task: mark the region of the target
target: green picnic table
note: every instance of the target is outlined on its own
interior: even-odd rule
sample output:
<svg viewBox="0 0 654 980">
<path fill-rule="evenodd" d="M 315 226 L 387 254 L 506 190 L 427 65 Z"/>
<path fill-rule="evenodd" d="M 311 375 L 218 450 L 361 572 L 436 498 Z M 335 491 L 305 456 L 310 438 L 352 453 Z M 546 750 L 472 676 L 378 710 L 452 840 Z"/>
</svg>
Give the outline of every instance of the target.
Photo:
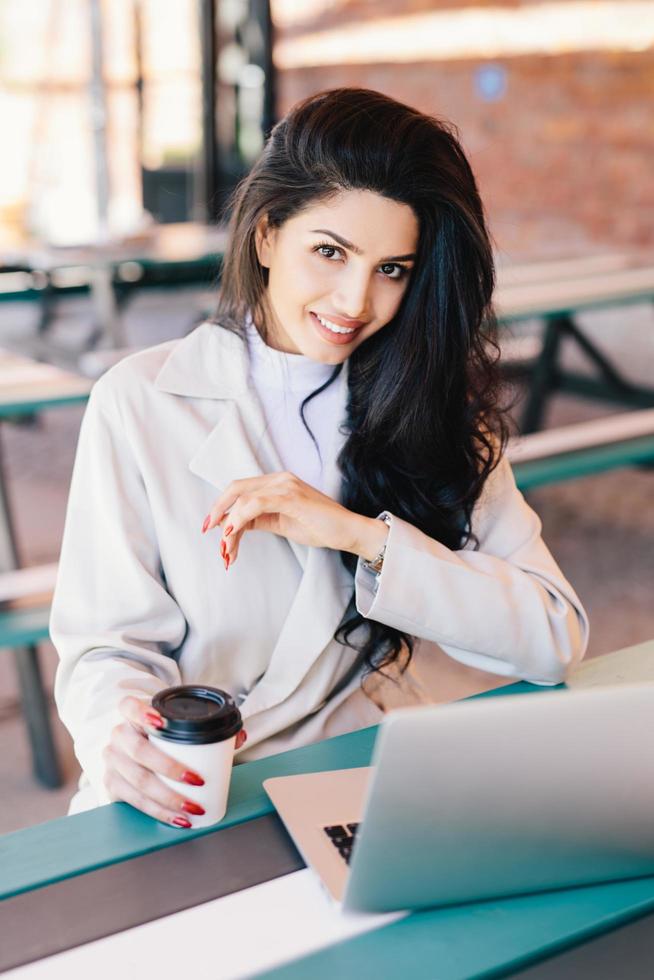
<svg viewBox="0 0 654 980">
<path fill-rule="evenodd" d="M 541 428 L 548 399 L 556 391 L 615 403 L 631 408 L 654 408 L 654 387 L 631 382 L 578 324 L 578 315 L 586 312 L 652 302 L 654 298 L 654 257 L 636 252 L 512 266 L 500 268 L 494 302 L 497 318 L 505 333 L 517 322 L 536 319 L 542 322 L 541 341 L 537 355 L 525 363 L 506 364 L 507 374 L 528 380 L 528 397 L 519 428 L 522 433 L 531 433 Z M 593 374 L 584 374 L 563 368 L 562 357 L 565 343 L 579 349 L 593 370 Z"/>
</svg>

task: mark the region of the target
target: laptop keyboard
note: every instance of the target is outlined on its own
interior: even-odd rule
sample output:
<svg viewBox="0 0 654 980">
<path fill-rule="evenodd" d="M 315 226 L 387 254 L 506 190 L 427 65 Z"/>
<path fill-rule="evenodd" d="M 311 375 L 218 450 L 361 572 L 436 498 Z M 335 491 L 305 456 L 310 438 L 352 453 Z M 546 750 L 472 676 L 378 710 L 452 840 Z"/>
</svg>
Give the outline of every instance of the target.
<svg viewBox="0 0 654 980">
<path fill-rule="evenodd" d="M 341 856 L 349 866 L 351 854 L 359 823 L 348 823 L 344 825 L 334 825 L 323 827 L 324 831 Z"/>
</svg>

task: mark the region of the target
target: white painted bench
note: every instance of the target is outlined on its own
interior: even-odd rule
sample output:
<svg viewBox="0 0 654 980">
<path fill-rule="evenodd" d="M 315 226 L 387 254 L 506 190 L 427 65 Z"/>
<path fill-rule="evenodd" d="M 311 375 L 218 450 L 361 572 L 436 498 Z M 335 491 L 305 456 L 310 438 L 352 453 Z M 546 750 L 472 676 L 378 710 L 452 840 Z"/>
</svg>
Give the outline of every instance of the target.
<svg viewBox="0 0 654 980">
<path fill-rule="evenodd" d="M 507 455 L 513 467 L 518 485 L 523 489 L 583 476 L 619 467 L 654 463 L 654 409 L 641 409 L 580 423 L 511 438 L 507 450 Z"/>
</svg>

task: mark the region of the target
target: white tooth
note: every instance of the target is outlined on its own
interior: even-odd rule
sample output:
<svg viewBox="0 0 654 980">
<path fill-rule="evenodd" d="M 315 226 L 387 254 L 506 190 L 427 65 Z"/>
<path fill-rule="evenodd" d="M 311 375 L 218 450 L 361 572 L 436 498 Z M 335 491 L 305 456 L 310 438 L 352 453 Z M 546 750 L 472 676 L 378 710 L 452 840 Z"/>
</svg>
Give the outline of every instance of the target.
<svg viewBox="0 0 654 980">
<path fill-rule="evenodd" d="M 329 321 L 324 319 L 317 314 L 315 314 L 321 323 L 328 329 L 334 332 L 342 334 L 355 332 L 355 328 L 345 328 L 334 324 Z"/>
</svg>

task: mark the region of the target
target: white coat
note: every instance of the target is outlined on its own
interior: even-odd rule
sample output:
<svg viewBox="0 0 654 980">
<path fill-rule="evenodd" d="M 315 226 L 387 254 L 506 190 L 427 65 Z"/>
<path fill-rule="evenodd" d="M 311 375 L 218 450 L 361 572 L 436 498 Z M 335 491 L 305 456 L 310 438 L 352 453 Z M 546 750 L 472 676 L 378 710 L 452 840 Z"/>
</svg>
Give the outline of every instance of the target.
<svg viewBox="0 0 654 980">
<path fill-rule="evenodd" d="M 584 654 L 589 626 L 581 604 L 542 541 L 540 521 L 517 489 L 507 460 L 502 462 L 487 482 L 472 518 L 480 548 L 452 551 L 393 514 L 383 568 L 375 594 L 375 577 L 359 563 L 354 580 L 335 550 L 304 546 L 264 531 L 245 532 L 236 564 L 226 573 L 219 552 L 219 531 L 203 535 L 200 527 L 212 503 L 232 480 L 284 469 L 266 430 L 258 399 L 248 385 L 247 349 L 238 336 L 207 322 L 185 337 L 135 353 L 114 366 L 95 384 L 83 419 L 72 480 L 50 625 L 60 661 L 54 688 L 58 711 L 72 735 L 83 774 L 73 811 L 108 801 L 101 753 L 120 717 L 116 708 L 123 695 L 150 696 L 166 686 L 193 682 L 223 687 L 237 697 L 249 737 L 237 758 L 241 762 L 378 722 L 389 705 L 443 701 L 499 684 L 507 676 L 544 684 L 558 683 Z M 411 669 L 396 683 L 372 676 L 362 690 L 360 668 L 347 677 L 356 654 L 332 639 L 354 589 L 359 613 L 417 637 Z M 344 439 L 335 427 L 324 492 L 339 500 L 340 474 L 335 461 Z M 336 383 L 347 386 L 347 362 Z"/>
</svg>

